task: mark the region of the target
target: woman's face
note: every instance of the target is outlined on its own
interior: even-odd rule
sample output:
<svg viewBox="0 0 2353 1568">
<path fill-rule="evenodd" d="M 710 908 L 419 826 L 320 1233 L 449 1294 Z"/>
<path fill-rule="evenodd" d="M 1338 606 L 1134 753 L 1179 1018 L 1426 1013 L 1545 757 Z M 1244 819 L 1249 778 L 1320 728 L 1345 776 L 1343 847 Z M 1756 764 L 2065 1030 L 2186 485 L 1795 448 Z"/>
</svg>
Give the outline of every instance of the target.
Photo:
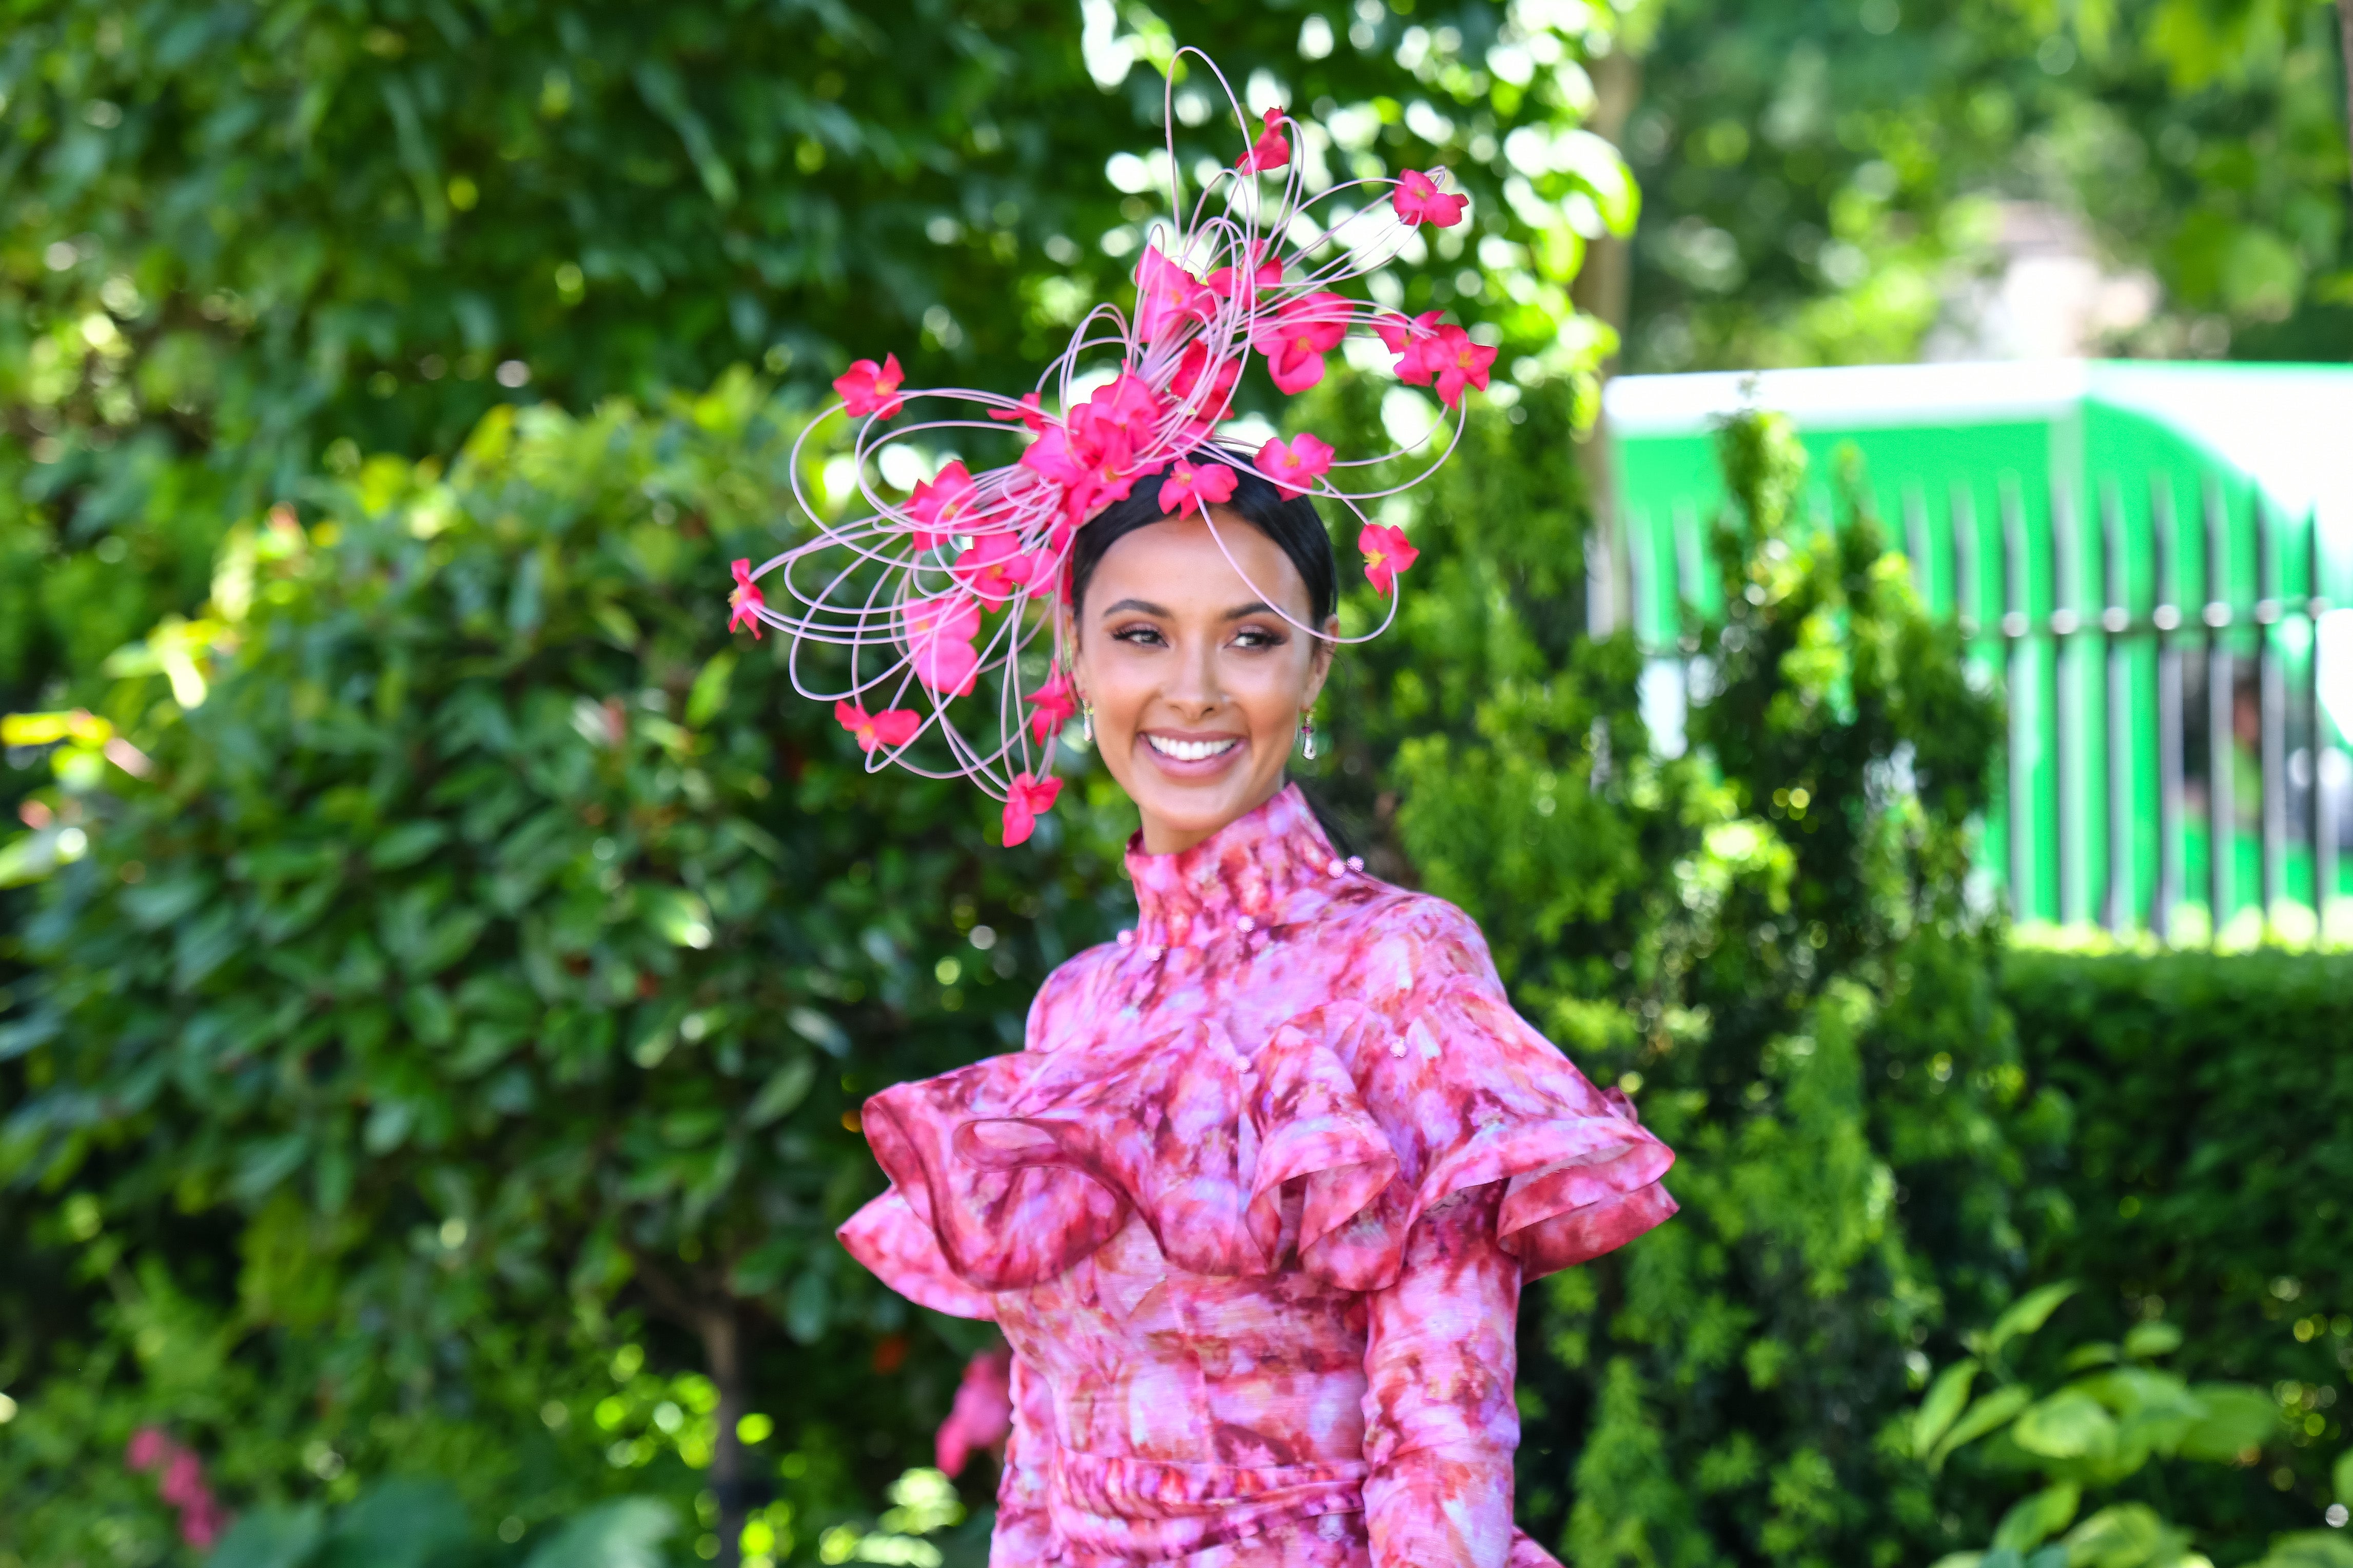
<svg viewBox="0 0 2353 1568">
<path fill-rule="evenodd" d="M 1298 725 L 1318 694 L 1330 663 L 1332 644 L 1303 634 L 1275 609 L 1305 623 L 1313 611 L 1304 583 L 1281 547 L 1238 514 L 1215 508 L 1216 537 L 1198 515 L 1153 523 L 1121 537 L 1103 555 L 1075 611 L 1073 671 L 1082 698 L 1092 703 L 1096 742 L 1114 778 L 1140 807 L 1145 850 L 1160 855 L 1187 848 L 1269 799 L 1280 788 Z"/>
</svg>

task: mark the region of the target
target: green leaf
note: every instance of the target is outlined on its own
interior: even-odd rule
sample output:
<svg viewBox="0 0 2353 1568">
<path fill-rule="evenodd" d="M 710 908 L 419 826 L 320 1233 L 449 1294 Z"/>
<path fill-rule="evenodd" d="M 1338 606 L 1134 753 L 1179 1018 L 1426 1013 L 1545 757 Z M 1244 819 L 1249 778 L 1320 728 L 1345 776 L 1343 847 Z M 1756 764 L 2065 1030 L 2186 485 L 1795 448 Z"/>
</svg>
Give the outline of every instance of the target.
<svg viewBox="0 0 2353 1568">
<path fill-rule="evenodd" d="M 690 691 L 684 712 L 685 723 L 698 728 L 705 724 L 725 706 L 738 656 L 733 650 L 723 650 L 708 660 L 698 673 Z"/>
<path fill-rule="evenodd" d="M 678 946 L 698 949 L 710 948 L 713 939 L 710 910 L 702 900 L 681 888 L 656 885 L 639 889 L 641 907 L 652 926 L 667 941 Z"/>
<path fill-rule="evenodd" d="M 315 1504 L 293 1508 L 258 1508 L 240 1514 L 206 1563 L 206 1568 L 306 1568 L 323 1537 L 322 1512 Z"/>
<path fill-rule="evenodd" d="M 2104 1459 L 2115 1454 L 2117 1431 L 2116 1421 L 2099 1403 L 2083 1392 L 2068 1388 L 2045 1398 L 2021 1414 L 2011 1428 L 2010 1436 L 2019 1447 L 2044 1458 Z"/>
<path fill-rule="evenodd" d="M 1999 1317 L 1987 1334 L 1983 1354 L 1993 1355 L 2013 1338 L 2031 1335 L 2042 1328 L 2058 1306 L 2081 1289 L 2078 1283 L 2067 1280 L 2039 1288 L 2015 1302 Z"/>
<path fill-rule="evenodd" d="M 1979 1397 L 1945 1435 L 1927 1457 L 1931 1469 L 1940 1468 L 1944 1459 L 1954 1450 L 2006 1424 L 2029 1405 L 2033 1397 L 2031 1390 L 2021 1384 L 2000 1388 Z"/>
<path fill-rule="evenodd" d="M 2338 1457 L 2335 1464 L 2333 1473 L 2333 1487 L 2336 1499 L 2338 1503 L 2353 1509 L 2353 1449 L 2349 1449 Z"/>
<path fill-rule="evenodd" d="M 2250 1385 L 2217 1383 L 2192 1385 L 2189 1392 L 2203 1410 L 2181 1438 L 2178 1452 L 2184 1458 L 2219 1462 L 2234 1462 L 2250 1450 L 2258 1449 L 2281 1434 L 2280 1408 L 2268 1391 Z"/>
<path fill-rule="evenodd" d="M 437 820 L 422 820 L 399 826 L 382 836 L 370 848 L 368 858 L 371 865 L 380 870 L 396 869 L 410 866 L 422 859 L 448 838 L 449 831 L 446 824 Z"/>
<path fill-rule="evenodd" d="M 2293 1532 L 2274 1537 L 2267 1553 L 2252 1568 L 2353 1568 L 2353 1533 L 2340 1529 Z"/>
<path fill-rule="evenodd" d="M 1979 1364 L 1973 1359 L 1966 1359 L 1945 1370 L 1936 1379 L 1915 1414 L 1912 1431 L 1913 1450 L 1916 1457 L 1926 1458 L 1952 1425 L 1964 1405 Z"/>
<path fill-rule="evenodd" d="M 678 1529 L 678 1517 L 667 1503 L 649 1498 L 620 1498 L 588 1510 L 533 1552 L 524 1568 L 664 1568 L 665 1555 L 659 1548 Z"/>
<path fill-rule="evenodd" d="M 849 1038 L 838 1024 L 825 1014 L 803 1005 L 787 1008 L 786 1018 L 787 1025 L 804 1038 L 839 1058 L 846 1057 L 850 1047 Z"/>
<path fill-rule="evenodd" d="M 1993 1541 L 1995 1549 L 2006 1548 L 2024 1554 L 2063 1529 L 2074 1519 L 2081 1501 L 2081 1486 L 2063 1481 L 2027 1497 L 2006 1512 L 1997 1528 Z"/>
<path fill-rule="evenodd" d="M 803 1101 L 818 1076 L 815 1059 L 802 1055 L 772 1076 L 763 1086 L 745 1112 L 746 1124 L 759 1129 L 789 1113 Z"/>
<path fill-rule="evenodd" d="M 2123 1342 L 2123 1354 L 2135 1359 L 2150 1359 L 2168 1354 L 2179 1347 L 2183 1340 L 2182 1331 L 2173 1324 L 2161 1321 L 2139 1323 L 2128 1331 Z"/>
<path fill-rule="evenodd" d="M 348 1508 L 336 1521 L 330 1537 L 332 1561 L 358 1568 L 433 1568 L 464 1555 L 471 1535 L 466 1510 L 454 1488 L 445 1480 L 397 1478 L 378 1484 Z"/>
<path fill-rule="evenodd" d="M 2070 1568 L 2145 1568 L 2174 1537 L 2156 1512 L 2145 1504 L 2128 1503 L 2105 1507 L 2081 1521 L 2063 1538 L 2070 1552 Z"/>
</svg>

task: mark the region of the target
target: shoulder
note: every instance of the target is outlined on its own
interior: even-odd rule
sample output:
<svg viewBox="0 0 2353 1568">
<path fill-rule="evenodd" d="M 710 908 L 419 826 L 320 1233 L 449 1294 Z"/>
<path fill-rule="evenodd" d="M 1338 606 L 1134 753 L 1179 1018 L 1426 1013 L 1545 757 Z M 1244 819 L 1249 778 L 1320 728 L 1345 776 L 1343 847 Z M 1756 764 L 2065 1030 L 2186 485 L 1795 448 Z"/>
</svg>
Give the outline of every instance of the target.
<svg viewBox="0 0 2353 1568">
<path fill-rule="evenodd" d="M 1440 898 L 1375 882 L 1370 894 L 1345 911 L 1335 911 L 1333 936 L 1342 957 L 1340 982 L 1348 994 L 1373 1005 L 1391 1004 L 1463 985 L 1500 993 L 1501 988 L 1483 934 L 1467 912 Z"/>
<path fill-rule="evenodd" d="M 1106 942 L 1082 951 L 1052 969 L 1031 1002 L 1026 1024 L 1024 1048 L 1032 1051 L 1052 1049 L 1055 1043 L 1066 1037 L 1076 1020 L 1093 1015 L 1092 1000 L 1107 971 L 1116 963 L 1121 949 Z"/>
</svg>

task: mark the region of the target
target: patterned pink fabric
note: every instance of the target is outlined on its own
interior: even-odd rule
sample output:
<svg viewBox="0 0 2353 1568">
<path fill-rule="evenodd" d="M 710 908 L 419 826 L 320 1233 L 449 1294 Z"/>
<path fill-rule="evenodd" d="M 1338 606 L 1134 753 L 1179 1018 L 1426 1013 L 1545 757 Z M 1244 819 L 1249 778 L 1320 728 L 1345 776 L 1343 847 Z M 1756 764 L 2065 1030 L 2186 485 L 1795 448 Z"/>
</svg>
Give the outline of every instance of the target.
<svg viewBox="0 0 2353 1568">
<path fill-rule="evenodd" d="M 1381 883 L 1340 861 L 1293 788 L 1189 851 L 1127 857 L 1141 910 L 1134 931 L 1057 969 L 1032 1006 L 1026 1050 L 875 1095 L 862 1122 L 892 1186 L 840 1229 L 848 1249 L 904 1296 L 946 1313 L 997 1321 L 1013 1349 L 1014 1426 L 1001 1488 L 992 1568 L 1182 1561 L 1184 1568 L 1539 1568 L 1550 1559 L 1511 1525 L 1514 1312 L 1521 1283 L 1620 1247 L 1675 1212 L 1659 1180 L 1673 1161 L 1618 1091 L 1599 1092 L 1509 1007 L 1475 925 L 1448 904 Z"/>
</svg>

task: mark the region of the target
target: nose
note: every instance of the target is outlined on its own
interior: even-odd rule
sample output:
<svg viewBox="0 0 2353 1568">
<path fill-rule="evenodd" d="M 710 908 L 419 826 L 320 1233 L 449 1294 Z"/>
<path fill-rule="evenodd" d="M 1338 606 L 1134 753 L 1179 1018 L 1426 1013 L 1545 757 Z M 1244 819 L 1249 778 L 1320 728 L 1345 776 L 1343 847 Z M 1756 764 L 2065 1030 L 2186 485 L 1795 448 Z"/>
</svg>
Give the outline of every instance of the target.
<svg viewBox="0 0 2353 1568">
<path fill-rule="evenodd" d="M 1227 701 L 1219 677 L 1216 638 L 1187 638 L 1181 647 L 1168 685 L 1162 694 L 1163 700 L 1188 723 L 1201 722 L 1218 712 Z"/>
</svg>

